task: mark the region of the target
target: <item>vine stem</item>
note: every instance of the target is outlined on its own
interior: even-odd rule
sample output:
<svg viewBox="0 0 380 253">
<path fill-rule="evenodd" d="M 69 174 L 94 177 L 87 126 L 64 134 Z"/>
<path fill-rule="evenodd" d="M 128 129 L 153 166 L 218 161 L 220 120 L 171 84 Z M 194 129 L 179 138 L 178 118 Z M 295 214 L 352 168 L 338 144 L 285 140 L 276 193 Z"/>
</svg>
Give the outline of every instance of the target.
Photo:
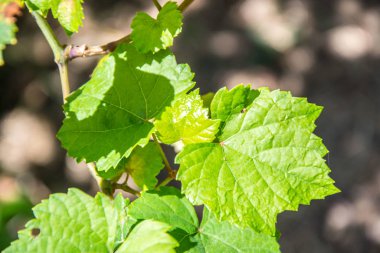
<svg viewBox="0 0 380 253">
<path fill-rule="evenodd" d="M 169 177 L 166 178 L 160 183 L 155 187 L 157 189 L 161 187 L 161 186 L 165 186 L 173 180 L 173 178 L 169 176 Z"/>
<path fill-rule="evenodd" d="M 68 74 L 68 61 L 66 56 L 67 50 L 60 43 L 48 22 L 39 14 L 33 11 L 30 12 L 35 19 L 37 24 L 42 32 L 48 43 L 53 52 L 54 58 L 59 70 L 62 92 L 63 102 L 65 102 L 70 93 L 70 86 Z M 109 185 L 108 183 L 98 176 L 96 169 L 95 163 L 88 163 L 87 165 L 93 177 L 96 181 L 100 189 L 108 195 L 112 197 L 113 193 L 113 189 Z"/>
<path fill-rule="evenodd" d="M 154 142 L 155 142 L 158 148 L 165 165 L 165 167 L 168 173 L 168 175 L 171 179 L 175 179 L 176 177 L 176 170 L 173 170 L 170 165 L 166 156 L 155 134 L 152 134 Z"/>
<path fill-rule="evenodd" d="M 162 7 L 158 1 L 159 0 L 152 0 L 154 4 L 158 10 L 161 10 Z"/>
<path fill-rule="evenodd" d="M 93 46 L 83 45 L 77 46 L 79 45 L 68 45 L 65 50 L 67 52 L 65 55 L 66 60 L 70 61 L 78 58 L 82 58 L 95 56 L 107 54 L 115 50 L 118 45 L 122 43 L 126 43 L 131 41 L 131 33 L 120 39 L 103 45 Z M 195 0 L 184 0 L 177 8 L 183 13 Z M 159 4 L 157 0 L 153 0 L 153 2 L 158 9 L 161 9 L 161 5 Z M 159 6 L 158 8 L 157 3 Z"/>
<path fill-rule="evenodd" d="M 124 191 L 132 194 L 136 196 L 140 197 L 141 195 L 139 191 L 133 189 L 127 185 L 125 184 L 114 184 L 114 186 L 116 189 L 120 189 Z"/>
<path fill-rule="evenodd" d="M 53 52 L 54 58 L 59 70 L 62 90 L 62 96 L 65 103 L 67 97 L 70 93 L 70 85 L 68 75 L 68 62 L 65 56 L 65 50 L 58 40 L 51 27 L 46 20 L 46 19 L 36 12 L 32 11 L 31 14 L 35 19 L 37 24 L 41 30 Z"/>
</svg>

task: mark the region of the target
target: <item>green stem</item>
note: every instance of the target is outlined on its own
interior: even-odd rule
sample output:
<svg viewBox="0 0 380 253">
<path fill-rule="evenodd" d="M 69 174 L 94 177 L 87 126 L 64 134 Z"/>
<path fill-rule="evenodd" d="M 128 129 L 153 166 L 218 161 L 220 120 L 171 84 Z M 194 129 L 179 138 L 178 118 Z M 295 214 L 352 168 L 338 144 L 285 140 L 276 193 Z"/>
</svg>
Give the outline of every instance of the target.
<svg viewBox="0 0 380 253">
<path fill-rule="evenodd" d="M 31 13 L 34 18 L 35 18 L 37 25 L 38 25 L 47 41 L 53 52 L 55 60 L 57 63 L 61 61 L 63 56 L 63 48 L 59 41 L 58 40 L 50 26 L 46 20 L 46 19 L 36 12 L 32 11 Z"/>
<path fill-rule="evenodd" d="M 161 186 L 165 186 L 173 180 L 173 178 L 169 176 L 169 177 L 166 178 L 160 183 L 155 187 L 157 189 L 161 187 Z"/>
<path fill-rule="evenodd" d="M 49 45 L 53 52 L 55 62 L 58 66 L 60 75 L 63 99 L 65 103 L 67 97 L 70 93 L 70 87 L 68 75 L 68 70 L 67 61 L 65 55 L 65 51 L 63 47 L 60 43 L 53 31 L 51 27 L 46 20 L 46 19 L 36 12 L 32 11 L 31 14 L 35 19 L 37 24 L 41 30 Z"/>
<path fill-rule="evenodd" d="M 164 152 L 155 134 L 153 134 L 153 139 L 157 146 L 159 150 L 161 156 L 164 162 L 165 166 L 166 169 L 170 178 L 175 179 L 176 177 L 176 171 L 172 169 Z"/>
<path fill-rule="evenodd" d="M 159 0 L 152 0 L 154 4 L 158 10 L 161 10 L 162 7 L 158 1 Z"/>
<path fill-rule="evenodd" d="M 64 102 L 65 102 L 70 93 L 70 86 L 68 74 L 68 61 L 66 56 L 68 53 L 63 47 L 57 38 L 48 22 L 39 14 L 37 12 L 31 11 L 32 16 L 35 18 L 37 24 L 41 30 L 49 45 L 53 52 L 54 58 L 59 70 L 61 83 L 62 93 L 63 98 Z M 96 181 L 100 189 L 108 195 L 112 197 L 113 191 L 114 190 L 109 183 L 104 181 L 97 173 L 95 163 L 88 163 L 88 167 L 92 175 Z"/>
</svg>

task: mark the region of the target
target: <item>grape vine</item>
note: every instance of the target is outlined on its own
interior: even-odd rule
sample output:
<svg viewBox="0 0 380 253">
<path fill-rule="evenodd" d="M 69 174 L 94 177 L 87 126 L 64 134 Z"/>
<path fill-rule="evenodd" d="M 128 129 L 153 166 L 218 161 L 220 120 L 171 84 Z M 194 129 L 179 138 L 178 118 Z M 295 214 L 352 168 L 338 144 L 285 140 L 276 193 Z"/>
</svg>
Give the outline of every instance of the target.
<svg viewBox="0 0 380 253">
<path fill-rule="evenodd" d="M 0 31 L 8 35 L 0 37 L 0 50 L 14 42 L 14 15 L 4 11 L 12 4 L 20 8 L 25 4 L 51 47 L 61 78 L 65 117 L 57 137 L 69 155 L 80 161 L 85 161 L 99 185 L 99 192 L 94 198 L 73 187 L 66 193 L 54 193 L 33 208 L 35 217 L 19 233 L 19 239 L 13 242 L 4 252 L 266 252 L 280 252 L 276 227 L 277 215 L 287 210 L 297 210 L 300 205 L 308 205 L 312 199 L 322 199 L 339 191 L 329 176 L 330 170 L 323 158 L 328 152 L 321 139 L 313 133 L 316 121 L 323 108 L 309 102 L 304 98 L 294 97 L 288 92 L 265 88 L 253 89 L 248 85 L 241 84 L 232 89 L 222 88 L 214 94 L 200 95 L 199 89 L 195 89 L 194 75 L 189 65 L 178 63 L 170 48 L 182 29 L 183 12 L 194 0 L 185 0 L 179 4 L 169 1 L 162 5 L 156 0 L 151 1 L 159 11 L 156 18 L 142 12 L 137 13 L 131 24 L 132 32 L 121 39 L 99 46 L 81 45 L 61 45 L 46 19 L 50 11 L 69 36 L 78 31 L 84 17 L 82 5 L 84 0 L 6 0 L 0 7 Z M 94 70 L 90 80 L 74 91 L 70 90 L 67 65 L 78 57 L 90 57 L 95 55 L 104 55 Z M 175 159 L 176 168 L 172 168 L 161 146 L 179 144 L 183 147 Z M 135 195 L 137 199 L 132 201 L 116 193 L 118 189 Z M 203 205 L 203 218 L 199 221 L 194 206 Z M 174 179 L 182 183 L 181 190 L 166 185 Z M 166 170 L 167 178 L 158 183 L 157 176 L 162 170 Z M 132 179 L 139 188 L 134 188 L 125 180 L 121 180 L 123 175 Z"/>
</svg>

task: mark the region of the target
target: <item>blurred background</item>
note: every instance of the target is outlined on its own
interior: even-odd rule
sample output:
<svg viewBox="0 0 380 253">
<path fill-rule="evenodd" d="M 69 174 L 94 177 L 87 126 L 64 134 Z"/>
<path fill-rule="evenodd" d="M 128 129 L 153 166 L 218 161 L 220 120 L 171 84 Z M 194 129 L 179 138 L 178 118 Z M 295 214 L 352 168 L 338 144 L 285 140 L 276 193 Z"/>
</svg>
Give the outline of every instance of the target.
<svg viewBox="0 0 380 253">
<path fill-rule="evenodd" d="M 253 87 L 268 86 L 272 89 L 290 90 L 295 96 L 307 96 L 309 101 L 325 106 L 324 111 L 317 123 L 317 134 L 322 137 L 330 152 L 326 159 L 332 170 L 331 175 L 342 192 L 323 201 L 312 201 L 311 206 L 301 206 L 299 212 L 285 212 L 279 216 L 278 227 L 282 235 L 280 242 L 283 253 L 371 253 L 380 252 L 380 4 L 378 0 L 196 0 L 185 13 L 184 28 L 174 47 L 178 62 L 189 63 L 196 75 L 195 79 L 203 94 L 215 90 L 222 86 L 232 87 L 240 83 L 252 83 Z M 61 91 L 58 73 L 49 47 L 30 15 L 25 10 L 17 23 L 19 27 L 18 45 L 7 47 L 5 54 L 6 65 L 0 68 L 0 249 L 4 248 L 17 236 L 17 232 L 31 216 L 30 208 L 52 192 L 66 192 L 68 187 L 78 187 L 94 195 L 97 189 L 84 164 L 78 164 L 66 156 L 55 136 L 63 118 Z M 145 11 L 154 16 L 157 12 L 150 0 L 97 0 L 84 2 L 86 20 L 79 33 L 68 39 L 54 20 L 50 20 L 62 43 L 86 44 L 101 44 L 120 38 L 130 32 L 129 25 L 136 11 Z M 77 59 L 69 64 L 72 87 L 77 87 L 86 82 L 99 58 Z"/>
</svg>

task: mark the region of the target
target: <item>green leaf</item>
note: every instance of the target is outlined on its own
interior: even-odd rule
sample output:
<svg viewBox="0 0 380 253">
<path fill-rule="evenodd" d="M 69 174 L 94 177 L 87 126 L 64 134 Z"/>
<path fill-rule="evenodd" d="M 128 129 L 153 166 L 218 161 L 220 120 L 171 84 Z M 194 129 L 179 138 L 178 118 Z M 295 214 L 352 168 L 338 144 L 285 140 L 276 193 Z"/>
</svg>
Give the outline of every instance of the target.
<svg viewBox="0 0 380 253">
<path fill-rule="evenodd" d="M 168 106 L 162 115 L 160 120 L 156 120 L 154 124 L 158 132 L 158 137 L 163 143 L 170 144 L 182 140 L 184 144 L 206 142 L 210 142 L 214 140 L 219 127 L 220 120 L 212 120 L 208 118 L 208 109 L 203 108 L 203 101 L 199 95 L 199 90 L 197 89 L 189 94 L 185 94 L 180 97 L 169 107 Z"/>
<path fill-rule="evenodd" d="M 82 6 L 83 0 L 51 0 L 51 8 L 54 18 L 58 19 L 59 22 L 68 34 L 70 35 L 75 32 L 78 32 L 79 27 L 83 25 L 82 22 L 84 18 L 84 15 Z"/>
<path fill-rule="evenodd" d="M 65 30 L 68 35 L 70 35 L 73 33 L 78 32 L 79 27 L 83 25 L 84 14 L 82 5 L 84 0 L 26 0 L 27 7 L 32 11 L 35 11 L 39 13 L 43 16 L 46 17 L 49 10 L 51 9 L 54 18 L 56 18 L 60 24 Z"/>
<path fill-rule="evenodd" d="M 210 108 L 211 103 L 215 95 L 215 93 L 211 92 L 209 92 L 205 94 L 201 96 L 201 97 L 203 101 L 203 106 L 206 108 Z"/>
<path fill-rule="evenodd" d="M 176 3 L 172 2 L 167 2 L 162 8 L 159 13 L 156 20 L 147 14 L 141 12 L 136 15 L 131 24 L 132 32 L 131 36 L 133 43 L 139 51 L 145 53 L 150 51 L 155 52 L 172 46 L 174 37 L 175 37 L 181 32 L 182 26 L 182 21 L 183 17 L 181 13 L 178 9 Z"/>
<path fill-rule="evenodd" d="M 51 4 L 52 0 L 26 0 L 25 2 L 30 11 L 35 11 L 39 12 L 42 16 L 46 17 L 47 15 L 48 10 L 51 8 Z"/>
<path fill-rule="evenodd" d="M 36 218 L 28 222 L 25 229 L 19 232 L 19 239 L 11 244 L 4 252 L 18 252 L 22 253 L 27 252 L 79 252 L 113 252 L 124 240 L 127 234 L 126 225 L 127 218 L 126 207 L 128 203 L 120 194 L 113 200 L 99 192 L 95 198 L 91 197 L 77 189 L 69 189 L 68 194 L 63 194 L 59 193 L 50 195 L 49 199 L 44 201 L 33 208 L 34 213 Z"/>
<path fill-rule="evenodd" d="M 13 45 L 17 43 L 15 35 L 18 30 L 17 26 L 15 24 L 16 19 L 12 16 L 19 14 L 19 10 L 22 6 L 21 2 L 17 0 L 3 0 L 0 4 L 0 66 L 4 65 L 3 53 L 1 52 L 5 49 L 6 45 Z"/>
<path fill-rule="evenodd" d="M 175 248 L 179 245 L 177 241 L 168 234 L 166 233 L 170 228 L 170 226 L 164 223 L 156 221 L 149 220 L 145 220 L 140 223 L 133 229 L 128 237 L 125 241 L 115 253 L 172 253 L 176 252 L 174 248 Z"/>
<path fill-rule="evenodd" d="M 132 219 L 141 220 L 151 219 L 169 224 L 172 228 L 169 232 L 181 245 L 177 248 L 177 252 L 208 252 L 212 253 L 227 252 L 262 252 L 268 253 L 271 252 L 279 252 L 277 243 L 275 238 L 267 235 L 259 234 L 251 229 L 241 229 L 226 222 L 219 222 L 206 211 L 200 227 L 194 208 L 188 200 L 180 193 L 178 189 L 170 187 L 161 187 L 159 191 L 152 191 L 144 192 L 142 196 L 130 204 L 128 208 L 128 214 Z"/>
<path fill-rule="evenodd" d="M 63 125 L 58 134 L 59 139 L 70 155 L 80 160 L 86 160 L 86 162 L 97 162 L 97 166 L 100 171 L 107 171 L 112 168 L 116 168 L 123 158 L 128 156 L 137 145 L 144 146 L 148 141 L 153 129 L 152 119 L 159 117 L 166 106 L 170 105 L 175 96 L 185 92 L 192 88 L 194 84 L 192 80 L 193 76 L 188 65 L 177 64 L 174 56 L 168 51 L 164 51 L 154 54 L 140 54 L 131 44 L 122 44 L 113 53 L 102 59 L 94 71 L 91 80 L 69 96 L 64 107 L 66 115 Z"/>
<path fill-rule="evenodd" d="M 264 234 L 260 234 L 250 228 L 241 229 L 225 221 L 223 222 L 218 222 L 212 214 L 206 207 L 203 214 L 203 218 L 199 232 L 202 245 L 206 252 L 215 253 L 221 252 L 238 253 L 242 252 L 279 253 L 280 251 L 279 246 L 275 238 Z"/>
<path fill-rule="evenodd" d="M 266 89 L 260 89 L 258 97 L 246 87 L 238 86 L 230 91 L 223 89 L 216 94 L 211 106 L 211 113 L 214 118 L 220 118 L 223 122 L 223 127 L 219 136 L 219 143 L 207 143 L 187 145 L 177 157 L 175 162 L 180 163 L 178 178 L 182 182 L 183 191 L 193 204 L 205 204 L 216 216 L 220 220 L 226 220 L 242 227 L 250 227 L 270 235 L 275 235 L 275 225 L 278 213 L 288 210 L 297 210 L 300 204 L 309 204 L 312 199 L 320 199 L 340 191 L 333 185 L 334 181 L 328 175 L 330 171 L 323 158 L 328 152 L 320 138 L 312 133 L 315 127 L 314 123 L 323 108 L 309 103 L 305 98 L 293 98 L 289 92 L 275 91 L 271 92 Z"/>
<path fill-rule="evenodd" d="M 132 202 L 128 210 L 128 215 L 137 220 L 142 220 L 151 219 L 167 223 L 177 230 L 172 234 L 178 241 L 182 241 L 183 237 L 187 236 L 196 232 L 198 227 L 198 219 L 194 209 L 190 202 L 182 195 L 178 189 L 171 187 L 160 187 L 160 189 L 158 190 L 143 192 L 141 197 Z"/>
<path fill-rule="evenodd" d="M 145 185 L 148 189 L 153 189 L 156 185 L 158 181 L 156 177 L 159 173 L 164 167 L 164 164 L 159 150 L 156 144 L 150 141 L 146 146 L 142 148 L 138 146 L 134 149 L 130 156 L 127 159 L 126 166 L 126 170 L 133 179 L 137 186 L 143 189 Z"/>
</svg>

